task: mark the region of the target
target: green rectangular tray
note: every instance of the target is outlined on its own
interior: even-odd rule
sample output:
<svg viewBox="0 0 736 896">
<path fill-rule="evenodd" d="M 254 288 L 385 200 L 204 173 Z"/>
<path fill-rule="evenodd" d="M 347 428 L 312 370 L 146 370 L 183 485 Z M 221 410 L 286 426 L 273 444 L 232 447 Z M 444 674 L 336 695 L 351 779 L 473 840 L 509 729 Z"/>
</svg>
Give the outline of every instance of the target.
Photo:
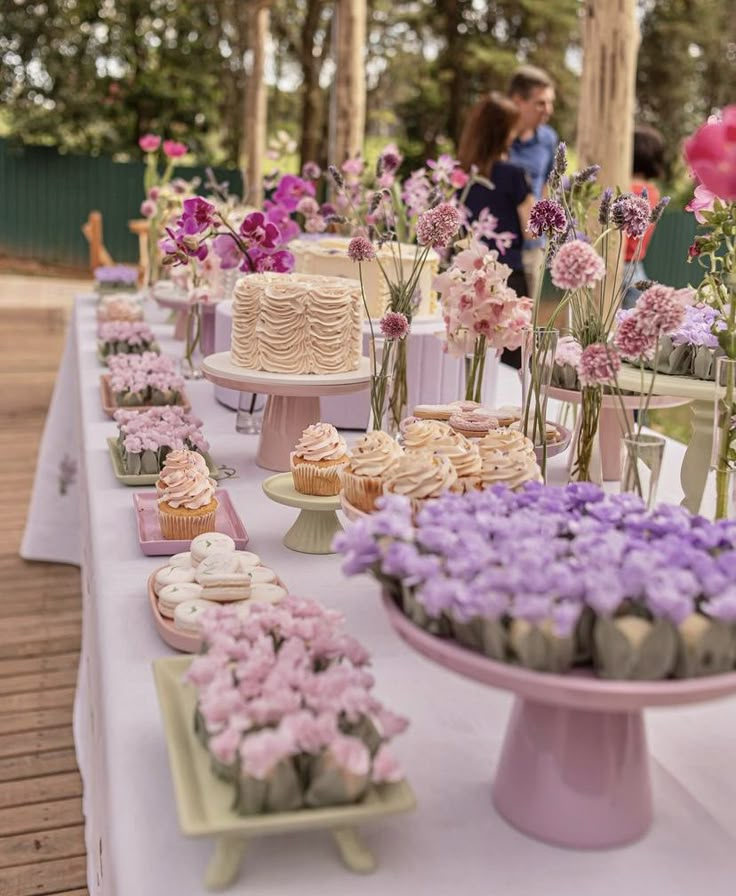
<svg viewBox="0 0 736 896">
<path fill-rule="evenodd" d="M 154 485 L 159 477 L 159 473 L 149 474 L 129 474 L 125 472 L 117 438 L 108 438 L 107 443 L 114 474 L 117 480 L 127 486 L 136 487 Z M 217 480 L 220 470 L 206 451 L 203 456 L 212 477 Z"/>
</svg>

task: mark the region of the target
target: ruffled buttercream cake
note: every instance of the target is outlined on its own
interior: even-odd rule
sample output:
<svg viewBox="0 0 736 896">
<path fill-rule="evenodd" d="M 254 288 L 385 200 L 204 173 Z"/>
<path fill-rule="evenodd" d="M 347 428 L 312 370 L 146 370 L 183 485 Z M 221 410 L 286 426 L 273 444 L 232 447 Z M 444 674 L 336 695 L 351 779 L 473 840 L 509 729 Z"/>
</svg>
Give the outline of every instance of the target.
<svg viewBox="0 0 736 896">
<path fill-rule="evenodd" d="M 315 374 L 348 372 L 359 368 L 362 351 L 362 301 L 359 283 L 342 278 L 294 273 L 269 273 L 247 275 L 239 280 L 234 291 L 231 355 L 233 364 L 251 369 L 290 374 Z"/>
</svg>

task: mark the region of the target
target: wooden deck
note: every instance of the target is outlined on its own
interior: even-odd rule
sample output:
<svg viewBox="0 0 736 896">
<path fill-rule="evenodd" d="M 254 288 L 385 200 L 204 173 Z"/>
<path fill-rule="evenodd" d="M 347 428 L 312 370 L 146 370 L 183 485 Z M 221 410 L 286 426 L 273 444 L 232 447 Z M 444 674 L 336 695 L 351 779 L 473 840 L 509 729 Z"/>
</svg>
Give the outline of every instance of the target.
<svg viewBox="0 0 736 896">
<path fill-rule="evenodd" d="M 27 307 L 0 307 L 0 356 L 0 493 L 3 497 L 3 538 L 0 547 L 0 830 L 0 895 L 7 896 L 81 895 L 87 893 L 81 781 L 76 764 L 72 732 L 72 710 L 81 635 L 80 573 L 76 567 L 24 562 L 17 556 L 34 474 L 36 456 L 65 334 L 66 311 L 63 306 L 30 301 Z"/>
</svg>

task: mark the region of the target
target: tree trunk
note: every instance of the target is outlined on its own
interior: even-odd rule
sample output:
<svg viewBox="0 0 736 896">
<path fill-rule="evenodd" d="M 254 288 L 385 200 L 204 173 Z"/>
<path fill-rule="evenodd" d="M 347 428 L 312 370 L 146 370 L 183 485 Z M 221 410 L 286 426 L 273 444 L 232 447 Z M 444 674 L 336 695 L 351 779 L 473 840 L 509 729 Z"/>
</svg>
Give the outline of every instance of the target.
<svg viewBox="0 0 736 896">
<path fill-rule="evenodd" d="M 325 0 L 309 0 L 301 37 L 300 58 L 303 78 L 302 91 L 301 137 L 300 154 L 301 165 L 310 160 L 323 164 L 326 160 L 319 157 L 321 152 L 322 138 L 323 97 L 319 79 L 323 59 L 314 55 L 315 36 L 319 28 L 321 14 Z"/>
<path fill-rule="evenodd" d="M 364 54 L 365 50 L 367 9 L 365 0 L 336 0 L 335 6 L 336 26 L 335 54 L 336 68 L 334 84 L 331 128 L 332 134 L 330 157 L 333 163 L 339 165 L 348 157 L 362 152 L 364 138 L 366 94 Z"/>
<path fill-rule="evenodd" d="M 636 68 L 639 39 L 639 31 L 636 19 L 636 0 L 584 0 L 582 19 L 583 59 L 577 130 L 577 154 L 580 168 L 597 162 L 601 167 L 599 182 L 604 186 L 619 187 L 626 192 L 631 185 Z M 618 284 L 613 283 L 618 253 L 609 253 L 608 300 L 612 301 Z"/>
<path fill-rule="evenodd" d="M 449 106 L 447 112 L 447 132 L 457 144 L 460 137 L 466 105 L 466 79 L 464 57 L 467 51 L 467 39 L 458 29 L 463 19 L 463 7 L 462 0 L 453 0 L 445 4 L 446 23 L 445 28 L 446 49 L 442 65 L 443 73 L 449 74 Z M 434 154 L 436 146 L 426 148 Z"/>
<path fill-rule="evenodd" d="M 252 65 L 248 78 L 245 103 L 243 114 L 243 141 L 242 154 L 245 160 L 244 177 L 246 187 L 244 197 L 247 202 L 258 207 L 262 205 L 263 197 L 262 175 L 266 141 L 267 117 L 267 89 L 265 81 L 265 51 L 269 28 L 269 9 L 267 5 L 259 5 L 254 16 L 251 33 L 250 47 L 252 52 Z"/>
</svg>

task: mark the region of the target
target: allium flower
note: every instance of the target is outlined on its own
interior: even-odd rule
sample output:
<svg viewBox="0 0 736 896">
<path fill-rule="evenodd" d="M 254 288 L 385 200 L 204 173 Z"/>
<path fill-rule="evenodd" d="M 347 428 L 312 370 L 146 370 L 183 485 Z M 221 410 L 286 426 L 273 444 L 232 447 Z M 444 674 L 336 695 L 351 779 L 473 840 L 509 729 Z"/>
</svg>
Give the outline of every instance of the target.
<svg viewBox="0 0 736 896">
<path fill-rule="evenodd" d="M 635 311 L 640 321 L 640 326 L 643 330 L 661 335 L 667 335 L 677 330 L 685 320 L 685 305 L 683 291 L 677 291 L 671 287 L 656 284 L 644 292 L 637 300 L 635 307 Z"/>
<path fill-rule="evenodd" d="M 395 173 L 401 164 L 402 156 L 397 147 L 393 144 L 388 144 L 383 150 L 379 158 L 381 169 L 381 173 Z"/>
<path fill-rule="evenodd" d="M 161 137 L 150 133 L 148 133 L 139 138 L 138 145 L 146 153 L 156 152 L 161 144 Z"/>
<path fill-rule="evenodd" d="M 186 144 L 171 140 L 167 140 L 163 142 L 163 149 L 164 153 L 168 158 L 175 159 L 183 156 L 188 152 L 188 148 Z"/>
<path fill-rule="evenodd" d="M 611 203 L 611 219 L 615 227 L 624 231 L 627 236 L 636 239 L 642 238 L 650 223 L 651 210 L 648 200 L 642 196 L 629 193 L 618 197 Z"/>
<path fill-rule="evenodd" d="M 600 343 L 587 346 L 583 351 L 578 364 L 578 377 L 583 386 L 593 386 L 609 384 L 613 382 L 620 368 L 621 364 L 619 356 L 610 346 Z"/>
<path fill-rule="evenodd" d="M 460 223 L 460 217 L 456 208 L 448 203 L 444 202 L 430 209 L 419 216 L 416 228 L 417 241 L 422 245 L 429 246 L 435 249 L 441 249 L 446 247 L 458 230 Z"/>
<path fill-rule="evenodd" d="M 544 234 L 563 233 L 567 227 L 567 218 L 561 205 L 553 199 L 541 199 L 532 208 L 529 216 L 528 231 L 533 235 L 538 237 Z"/>
<path fill-rule="evenodd" d="M 550 266 L 552 281 L 556 287 L 567 290 L 574 290 L 593 286 L 595 282 L 602 280 L 606 272 L 604 261 L 591 245 L 580 240 L 573 240 L 563 244 L 557 252 Z"/>
<path fill-rule="evenodd" d="M 385 314 L 379 323 L 379 327 L 382 333 L 387 340 L 399 340 L 408 335 L 410 328 L 409 321 L 403 313 L 390 311 Z"/>
<path fill-rule="evenodd" d="M 315 161 L 306 161 L 302 168 L 302 178 L 310 180 L 317 180 L 321 175 L 321 168 Z"/>
<path fill-rule="evenodd" d="M 725 201 L 736 200 L 736 105 L 730 105 L 723 109 L 722 120 L 710 121 L 699 128 L 694 135 L 685 142 L 684 150 L 685 158 L 703 187 L 717 197 Z"/>
<path fill-rule="evenodd" d="M 369 238 L 359 235 L 352 238 L 348 246 L 348 255 L 353 262 L 359 263 L 373 260 L 376 256 L 376 252 L 374 247 Z"/>
<path fill-rule="evenodd" d="M 637 360 L 650 357 L 656 346 L 658 339 L 657 335 L 644 329 L 637 314 L 631 313 L 619 323 L 614 339 L 614 344 L 624 358 L 628 360 Z"/>
</svg>

